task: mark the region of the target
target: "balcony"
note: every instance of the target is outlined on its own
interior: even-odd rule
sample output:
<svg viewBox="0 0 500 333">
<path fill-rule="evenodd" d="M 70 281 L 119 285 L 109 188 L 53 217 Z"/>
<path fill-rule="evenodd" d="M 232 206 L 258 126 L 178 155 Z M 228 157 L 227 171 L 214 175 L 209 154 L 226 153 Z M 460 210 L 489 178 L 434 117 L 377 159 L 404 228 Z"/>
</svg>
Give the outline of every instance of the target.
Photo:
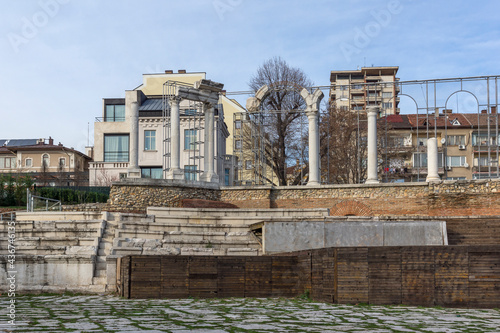
<svg viewBox="0 0 500 333">
<path fill-rule="evenodd" d="M 95 118 L 95 122 L 124 122 L 125 120 L 125 116 L 121 117 L 97 117 Z"/>
</svg>

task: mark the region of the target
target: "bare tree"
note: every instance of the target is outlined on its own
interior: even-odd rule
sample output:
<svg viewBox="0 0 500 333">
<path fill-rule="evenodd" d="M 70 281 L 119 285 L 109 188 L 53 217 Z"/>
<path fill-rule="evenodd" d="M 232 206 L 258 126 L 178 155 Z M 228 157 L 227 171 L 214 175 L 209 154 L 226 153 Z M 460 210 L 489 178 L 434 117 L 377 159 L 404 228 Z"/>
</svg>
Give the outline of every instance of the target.
<svg viewBox="0 0 500 333">
<path fill-rule="evenodd" d="M 367 149 L 366 138 L 366 115 L 357 113 L 345 108 L 338 108 L 332 103 L 321 116 L 320 127 L 320 152 L 322 168 L 322 179 L 328 183 L 339 184 L 346 184 L 359 183 L 366 178 L 366 167 L 365 158 Z"/>
<path fill-rule="evenodd" d="M 265 140 L 267 140 L 266 149 L 266 160 L 272 168 L 278 179 L 279 185 L 286 185 L 287 181 L 286 170 L 287 162 L 295 161 L 296 158 L 303 157 L 300 150 L 294 149 L 293 145 L 297 142 L 302 140 L 300 128 L 301 123 L 300 118 L 305 116 L 300 110 L 305 108 L 305 104 L 300 94 L 301 88 L 313 86 L 313 84 L 302 70 L 298 68 L 292 67 L 279 57 L 275 57 L 266 61 L 263 65 L 258 68 L 256 75 L 252 77 L 249 83 L 250 88 L 256 91 L 264 85 L 268 85 L 270 89 L 270 93 L 261 105 L 262 110 L 265 114 L 263 121 L 263 128 Z"/>
</svg>

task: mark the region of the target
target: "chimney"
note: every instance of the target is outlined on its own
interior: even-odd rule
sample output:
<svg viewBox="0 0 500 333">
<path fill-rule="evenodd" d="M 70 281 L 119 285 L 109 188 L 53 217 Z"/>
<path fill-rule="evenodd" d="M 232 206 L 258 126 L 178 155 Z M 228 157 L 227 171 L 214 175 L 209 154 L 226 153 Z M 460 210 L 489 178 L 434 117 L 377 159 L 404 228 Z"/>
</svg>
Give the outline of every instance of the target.
<svg viewBox="0 0 500 333">
<path fill-rule="evenodd" d="M 53 145 L 54 142 L 53 137 L 52 139 L 49 135 L 49 145 Z"/>
<path fill-rule="evenodd" d="M 178 72 L 180 74 L 186 74 L 186 70 L 184 69 L 179 69 Z"/>
<path fill-rule="evenodd" d="M 486 109 L 482 109 L 484 110 L 481 110 L 481 114 L 487 114 L 487 110 Z"/>
<path fill-rule="evenodd" d="M 165 70 L 165 74 L 173 74 L 173 70 Z"/>
<path fill-rule="evenodd" d="M 496 114 L 497 112 L 497 106 L 492 106 L 491 109 L 491 114 Z"/>
</svg>

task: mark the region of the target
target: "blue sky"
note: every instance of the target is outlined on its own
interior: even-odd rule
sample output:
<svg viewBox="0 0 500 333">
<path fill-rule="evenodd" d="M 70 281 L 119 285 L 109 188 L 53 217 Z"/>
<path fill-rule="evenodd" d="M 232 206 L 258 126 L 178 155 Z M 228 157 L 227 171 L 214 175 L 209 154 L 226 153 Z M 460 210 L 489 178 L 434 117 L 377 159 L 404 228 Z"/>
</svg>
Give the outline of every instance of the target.
<svg viewBox="0 0 500 333">
<path fill-rule="evenodd" d="M 293 66 L 302 68 L 317 85 L 328 85 L 330 70 L 355 69 L 359 66 L 399 66 L 400 80 L 407 80 L 500 74 L 500 2 L 492 0 L 479 1 L 381 0 L 348 1 L 328 0 L 303 1 L 289 0 L 186 0 L 182 1 L 80 0 L 0 0 L 2 7 L 0 15 L 0 138 L 53 138 L 67 146 L 82 150 L 88 141 L 87 129 L 90 122 L 91 142 L 94 118 L 101 116 L 102 97 L 123 97 L 125 90 L 134 88 L 142 82 L 142 73 L 162 72 L 166 69 L 207 72 L 207 78 L 224 83 L 227 91 L 248 90 L 248 81 L 264 61 L 274 56 L 280 56 Z M 248 96 L 236 96 L 242 104 Z"/>
</svg>

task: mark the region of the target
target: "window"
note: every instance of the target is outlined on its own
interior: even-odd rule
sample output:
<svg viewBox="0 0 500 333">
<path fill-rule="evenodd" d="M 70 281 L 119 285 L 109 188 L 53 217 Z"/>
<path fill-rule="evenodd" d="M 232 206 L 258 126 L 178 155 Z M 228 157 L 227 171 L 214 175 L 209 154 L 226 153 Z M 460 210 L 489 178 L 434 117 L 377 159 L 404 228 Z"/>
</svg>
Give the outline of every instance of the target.
<svg viewBox="0 0 500 333">
<path fill-rule="evenodd" d="M 447 156 L 447 166 L 454 167 L 461 167 L 465 166 L 466 161 L 466 157 L 464 156 Z"/>
<path fill-rule="evenodd" d="M 447 177 L 447 180 L 466 180 L 466 177 Z"/>
<path fill-rule="evenodd" d="M 33 163 L 32 164 L 32 159 L 30 158 L 26 158 L 25 161 L 25 166 L 28 167 L 32 167 Z"/>
<path fill-rule="evenodd" d="M 361 90 L 363 89 L 363 85 L 355 84 L 352 86 L 352 89 L 357 90 Z"/>
<path fill-rule="evenodd" d="M 241 140 L 236 140 L 235 143 L 235 149 L 240 149 L 242 148 L 242 144 Z"/>
<path fill-rule="evenodd" d="M 196 109 L 186 109 L 185 108 L 184 113 L 186 116 L 195 115 L 197 111 Z"/>
<path fill-rule="evenodd" d="M 225 175 L 224 182 L 225 186 L 229 186 L 230 174 L 230 169 L 226 168 L 224 170 L 224 177 Z"/>
<path fill-rule="evenodd" d="M 446 144 L 449 146 L 461 145 L 465 145 L 465 135 L 448 135 L 447 138 Z"/>
<path fill-rule="evenodd" d="M 235 123 L 235 128 L 237 129 L 241 129 L 241 120 L 236 120 Z"/>
<path fill-rule="evenodd" d="M 50 163 L 49 156 L 48 154 L 44 154 L 42 157 L 42 167 L 49 167 Z"/>
<path fill-rule="evenodd" d="M 418 138 L 417 141 L 417 146 L 427 146 L 427 138 Z"/>
<path fill-rule="evenodd" d="M 186 180 L 195 181 L 197 180 L 197 166 L 195 165 L 186 165 L 184 166 L 185 174 L 185 178 Z"/>
<path fill-rule="evenodd" d="M 252 169 L 252 161 L 250 160 L 246 160 L 245 163 L 245 167 L 247 170 Z"/>
<path fill-rule="evenodd" d="M 476 157 L 474 159 L 474 166 L 479 167 L 488 167 L 488 166 L 492 167 L 496 167 L 498 163 L 498 161 L 494 158 L 490 159 L 489 160 L 487 156 L 481 156 L 480 158 Z"/>
<path fill-rule="evenodd" d="M 416 168 L 427 168 L 428 164 L 427 153 L 414 153 L 413 156 L 413 167 Z M 443 167 L 443 153 L 438 153 L 438 167 L 441 168 Z"/>
<path fill-rule="evenodd" d="M 392 102 L 387 102 L 382 103 L 382 108 L 392 108 L 393 106 Z"/>
<path fill-rule="evenodd" d="M 184 132 L 184 149 L 187 150 L 194 150 L 198 149 L 198 144 L 196 143 L 197 139 L 197 130 L 193 129 L 186 129 Z"/>
<path fill-rule="evenodd" d="M 472 138 L 472 144 L 476 146 L 482 146 L 495 145 L 496 143 L 496 137 L 492 136 L 488 139 L 488 137 L 487 133 L 473 133 Z"/>
<path fill-rule="evenodd" d="M 16 166 L 16 158 L 14 157 L 3 157 L 5 158 L 0 158 L 0 169 L 8 169 L 15 168 Z"/>
<path fill-rule="evenodd" d="M 142 178 L 161 179 L 163 178 L 163 169 L 160 167 L 142 167 L 141 170 L 141 176 Z"/>
<path fill-rule="evenodd" d="M 129 134 L 125 135 L 104 135 L 104 162 L 129 162 Z"/>
<path fill-rule="evenodd" d="M 125 121 L 125 105 L 106 105 L 105 108 L 105 121 L 108 122 L 121 122 Z"/>
<path fill-rule="evenodd" d="M 144 150 L 148 151 L 151 150 L 156 150 L 156 131 L 154 130 L 145 130 L 144 133 Z"/>
<path fill-rule="evenodd" d="M 66 165 L 66 159 L 64 158 L 59 158 L 59 167 L 65 167 Z"/>
<path fill-rule="evenodd" d="M 382 95 L 383 98 L 390 98 L 388 99 L 392 98 L 393 95 L 392 92 L 383 92 Z"/>
</svg>

